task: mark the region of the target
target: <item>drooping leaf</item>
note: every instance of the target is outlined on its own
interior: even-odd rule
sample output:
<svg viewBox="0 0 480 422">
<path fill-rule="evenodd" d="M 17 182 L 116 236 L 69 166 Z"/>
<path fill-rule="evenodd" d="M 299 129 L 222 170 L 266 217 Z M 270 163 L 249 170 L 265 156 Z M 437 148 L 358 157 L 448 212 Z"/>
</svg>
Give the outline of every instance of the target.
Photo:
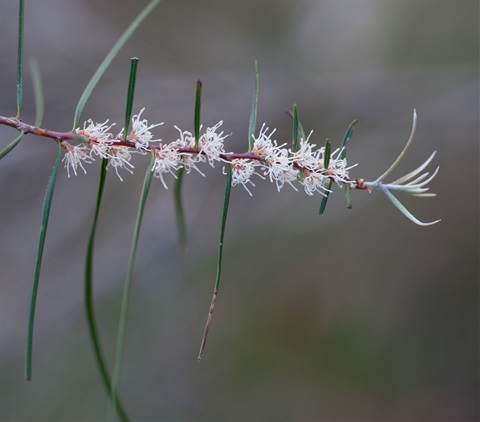
<svg viewBox="0 0 480 422">
<path fill-rule="evenodd" d="M 4 157 L 17 146 L 23 137 L 24 136 L 24 132 L 22 131 L 13 141 L 2 150 L 0 152 L 0 159 L 2 159 Z"/>
<path fill-rule="evenodd" d="M 183 178 L 185 172 L 182 166 L 177 172 L 176 176 L 177 176 L 174 187 L 174 195 L 175 213 L 177 225 L 179 248 L 180 246 L 181 251 L 185 251 L 187 241 L 186 226 L 183 206 L 182 195 Z"/>
<path fill-rule="evenodd" d="M 347 206 L 348 209 L 352 209 L 351 193 L 351 189 L 349 184 L 347 183 L 344 184 L 345 188 L 345 194 L 346 198 Z"/>
<path fill-rule="evenodd" d="M 148 4 L 140 13 L 129 26 L 115 44 L 104 59 L 90 80 L 81 96 L 76 108 L 74 117 L 73 130 L 78 128 L 85 106 L 94 89 L 103 75 L 110 66 L 115 58 L 131 36 L 149 14 L 158 4 L 161 0 L 151 0 Z"/>
<path fill-rule="evenodd" d="M 98 189 L 95 211 L 87 248 L 85 266 L 85 305 L 89 334 L 93 349 L 95 359 L 105 388 L 110 398 L 110 391 L 111 381 L 108 368 L 101 345 L 95 313 L 93 291 L 93 263 L 95 240 L 98 221 L 106 177 L 106 168 L 108 164 L 108 159 L 102 159 L 100 178 Z M 118 414 L 122 422 L 128 422 L 128 417 L 118 395 L 118 391 L 115 392 Z"/>
<path fill-rule="evenodd" d="M 36 257 L 33 277 L 31 297 L 29 313 L 27 333 L 25 360 L 25 378 L 31 381 L 32 371 L 32 363 L 33 337 L 35 312 L 37 295 L 43 254 L 51 206 L 57 174 L 58 167 L 60 162 L 61 152 L 62 147 L 59 141 L 57 144 L 57 152 L 47 185 L 42 210 L 41 220 Z"/>
<path fill-rule="evenodd" d="M 186 245 L 186 226 L 183 206 L 182 197 L 183 178 L 185 171 L 182 166 L 177 172 L 176 177 L 177 175 L 174 188 L 174 201 L 178 235 L 179 246 L 181 251 L 185 251 Z M 195 149 L 198 149 L 198 145 L 200 136 L 201 94 L 202 88 L 202 84 L 200 80 L 197 81 L 196 89 L 194 113 L 194 125 Z"/>
<path fill-rule="evenodd" d="M 127 269 L 123 290 L 120 314 L 117 335 L 115 350 L 115 354 L 112 378 L 110 389 L 110 402 L 106 421 L 113 422 L 118 409 L 117 397 L 116 393 L 118 389 L 120 378 L 124 347 L 129 300 L 135 260 L 142 220 L 144 214 L 146 202 L 150 188 L 153 175 L 153 170 L 155 162 L 155 157 L 152 151 L 150 162 L 146 171 L 135 223 Z"/>
<path fill-rule="evenodd" d="M 204 331 L 198 356 L 198 360 L 200 361 L 203 355 L 204 350 L 213 315 L 215 305 L 218 293 L 219 285 L 221 277 L 222 263 L 223 253 L 224 237 L 226 225 L 229 204 L 232 181 L 232 167 L 229 163 L 227 167 L 227 174 L 226 178 L 224 200 L 221 223 L 217 259 L 217 269 L 214 290 Z"/>
<path fill-rule="evenodd" d="M 322 195 L 322 199 L 319 210 L 319 214 L 321 215 L 324 213 L 329 196 L 332 187 L 333 181 L 331 180 L 329 180 L 327 187 L 328 190 L 325 193 L 323 197 Z"/>
<path fill-rule="evenodd" d="M 319 213 L 320 215 L 324 213 L 329 196 L 331 189 L 333 183 L 331 179 L 330 179 L 327 186 L 327 190 L 322 198 L 321 205 L 320 203 Z M 331 144 L 327 139 L 324 151 L 324 161 L 323 166 L 325 170 L 327 170 L 330 162 L 331 152 Z"/>
<path fill-rule="evenodd" d="M 441 219 L 426 223 L 422 222 L 415 217 L 412 213 L 408 211 L 405 207 L 388 189 L 384 188 L 383 187 L 382 191 L 397 209 L 409 219 L 416 224 L 422 226 L 426 226 L 433 225 L 441 221 Z"/>
</svg>

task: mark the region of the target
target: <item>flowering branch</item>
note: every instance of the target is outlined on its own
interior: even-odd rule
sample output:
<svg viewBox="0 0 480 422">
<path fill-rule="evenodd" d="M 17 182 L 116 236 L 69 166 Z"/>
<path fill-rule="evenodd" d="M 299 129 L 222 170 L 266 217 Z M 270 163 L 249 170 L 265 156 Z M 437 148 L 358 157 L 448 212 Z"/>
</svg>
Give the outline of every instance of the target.
<svg viewBox="0 0 480 422">
<path fill-rule="evenodd" d="M 429 178 L 429 173 L 420 174 L 433 159 L 435 152 L 417 169 L 389 184 L 383 183 L 383 179 L 397 166 L 412 143 L 416 128 L 417 117 L 415 110 L 411 134 L 403 150 L 389 169 L 373 182 L 366 181 L 362 178 L 350 178 L 349 170 L 357 165 L 348 166 L 344 147 L 330 153 L 329 146 L 316 149 L 316 145 L 309 142 L 312 132 L 304 138 L 300 137 L 297 149 L 287 148 L 285 143 L 279 145 L 276 140 L 272 140 L 275 129 L 269 132 L 269 128 L 263 125 L 258 135 L 252 135 L 252 145 L 250 151 L 242 153 L 225 152 L 224 142 L 227 137 L 221 129 L 222 121 L 206 129 L 203 134 L 194 135 L 175 126 L 179 133 L 179 137 L 171 143 L 165 143 L 160 139 L 154 139 L 151 130 L 164 123 L 148 124 L 147 120 L 141 118 L 144 109 L 132 117 L 132 131 L 125 137 L 123 128 L 116 137 L 110 132 L 114 124 L 98 123 L 88 120 L 82 129 L 66 132 L 57 132 L 26 124 L 18 119 L 0 116 L 0 124 L 11 126 L 22 132 L 50 138 L 60 142 L 66 152 L 63 159 L 69 178 L 71 170 L 76 176 L 79 167 L 86 173 L 84 165 L 92 163 L 96 156 L 109 160 L 108 166 L 113 167 L 121 181 L 120 168 L 133 173 L 134 166 L 130 163 L 133 153 L 145 155 L 150 150 L 154 155 L 154 164 L 152 168 L 155 177 L 161 180 L 163 186 L 168 189 L 164 176 L 167 172 L 176 178 L 176 172 L 182 168 L 188 173 L 193 169 L 203 175 L 197 164 L 206 162 L 214 168 L 216 162 L 230 163 L 232 170 L 232 186 L 242 185 L 251 196 L 250 188 L 255 186 L 251 179 L 255 175 L 275 183 L 279 192 L 286 184 L 290 185 L 294 190 L 298 190 L 294 183 L 300 183 L 308 195 L 319 193 L 325 197 L 331 192 L 332 182 L 336 182 L 337 186 L 370 191 L 374 189 L 382 191 L 401 212 L 412 221 L 421 226 L 435 224 L 441 220 L 425 223 L 417 219 L 392 195 L 391 191 L 398 191 L 415 196 L 424 197 L 434 196 L 426 185 L 437 175 L 438 167 Z M 72 140 L 79 143 L 75 145 L 71 144 Z"/>
<path fill-rule="evenodd" d="M 400 192 L 421 197 L 434 196 L 426 185 L 437 175 L 438 168 L 431 174 L 423 171 L 435 157 L 435 152 L 417 169 L 390 183 L 382 182 L 400 162 L 413 141 L 417 118 L 415 110 L 411 134 L 405 147 L 389 169 L 372 183 L 360 178 L 351 178 L 348 171 L 357 165 L 348 165 L 346 158 L 347 144 L 352 135 L 356 120 L 348 128 L 340 148 L 333 150 L 330 142 L 319 148 L 309 141 L 313 132 L 306 136 L 298 117 L 298 110 L 295 104 L 292 111 L 293 126 L 292 142 L 279 144 L 273 137 L 275 129 L 271 130 L 264 124 L 256 135 L 258 92 L 258 65 L 255 61 L 255 86 L 248 132 L 248 151 L 243 153 L 227 152 L 224 143 L 228 135 L 221 131 L 223 120 L 203 131 L 200 122 L 202 84 L 198 80 L 197 85 L 193 134 L 175 126 L 179 133 L 177 139 L 167 143 L 153 137 L 152 130 L 164 123 L 150 124 L 141 117 L 145 109 L 132 116 L 138 58 L 132 58 L 125 114 L 124 128 L 116 135 L 111 132 L 116 123 L 95 123 L 90 119 L 79 127 L 84 108 L 97 84 L 127 40 L 161 0 L 151 0 L 113 46 L 88 83 L 76 107 L 72 131 L 58 132 L 40 127 L 43 114 L 43 97 L 38 70 L 32 66 L 37 110 L 35 126 L 20 121 L 22 105 L 23 21 L 23 0 L 20 0 L 17 73 L 17 117 L 0 117 L 0 125 L 11 126 L 21 134 L 0 152 L 0 159 L 6 156 L 27 133 L 49 138 L 57 141 L 57 155 L 46 190 L 34 274 L 28 327 L 25 366 L 27 379 L 31 378 L 34 315 L 42 257 L 57 171 L 63 149 L 63 161 L 68 177 L 81 169 L 86 174 L 86 166 L 100 158 L 102 163 L 96 209 L 88 246 L 85 269 L 85 297 L 90 336 L 104 383 L 109 391 L 110 403 L 107 420 L 112 422 L 117 414 L 122 421 L 129 421 L 118 396 L 129 298 L 142 219 L 152 178 L 157 177 L 167 190 L 165 175 L 169 172 L 175 179 L 175 205 L 181 241 L 185 242 L 185 225 L 180 194 L 183 175 L 195 170 L 204 177 L 199 165 L 206 162 L 212 167 L 221 162 L 226 179 L 226 185 L 217 259 L 217 272 L 213 294 L 198 358 L 202 357 L 211 323 L 218 292 L 222 263 L 224 238 L 231 186 L 242 185 L 251 196 L 250 188 L 255 187 L 252 177 L 257 176 L 274 182 L 279 192 L 287 183 L 296 191 L 299 184 L 309 196 L 318 193 L 322 196 L 320 214 L 324 211 L 326 203 L 334 183 L 346 190 L 347 206 L 351 208 L 350 189 L 371 191 L 375 189 L 380 190 L 410 220 L 422 226 L 436 224 L 439 220 L 424 224 L 412 215 L 391 192 Z M 150 163 L 146 171 L 143 188 L 139 203 L 123 292 L 112 376 L 111 381 L 101 348 L 93 305 L 93 268 L 94 242 L 107 169 L 112 167 L 121 181 L 123 169 L 132 175 L 135 167 L 131 162 L 133 154 L 149 155 Z"/>
</svg>

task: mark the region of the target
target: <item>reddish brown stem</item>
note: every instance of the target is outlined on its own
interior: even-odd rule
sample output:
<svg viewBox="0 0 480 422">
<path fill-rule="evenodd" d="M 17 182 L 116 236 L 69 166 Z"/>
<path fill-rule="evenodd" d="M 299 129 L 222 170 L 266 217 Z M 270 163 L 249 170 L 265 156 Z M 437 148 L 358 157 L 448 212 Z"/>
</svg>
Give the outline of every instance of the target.
<svg viewBox="0 0 480 422">
<path fill-rule="evenodd" d="M 58 132 L 42 128 L 22 122 L 19 118 L 0 116 L 0 125 L 4 125 L 12 127 L 27 134 L 33 134 L 38 136 L 50 138 L 59 141 L 75 140 L 92 143 L 98 142 L 95 138 L 86 138 L 77 133 L 71 131 L 65 132 Z M 231 161 L 235 159 L 248 159 L 263 162 L 266 160 L 263 156 L 254 154 L 249 151 L 244 153 L 223 153 L 218 156 L 225 161 Z M 353 188 L 360 190 L 368 190 L 364 183 L 364 179 L 360 178 L 356 179 L 348 179 L 347 183 Z M 117 139 L 113 141 L 115 146 L 126 146 L 131 148 L 135 148 L 134 142 Z M 206 155 L 201 151 L 191 148 L 178 148 L 179 153 L 196 154 Z M 148 150 L 157 150 L 162 148 L 162 145 L 149 145 Z M 293 167 L 302 170 L 308 171 L 297 164 L 293 163 Z M 329 175 L 328 170 L 322 170 L 322 174 Z"/>
</svg>

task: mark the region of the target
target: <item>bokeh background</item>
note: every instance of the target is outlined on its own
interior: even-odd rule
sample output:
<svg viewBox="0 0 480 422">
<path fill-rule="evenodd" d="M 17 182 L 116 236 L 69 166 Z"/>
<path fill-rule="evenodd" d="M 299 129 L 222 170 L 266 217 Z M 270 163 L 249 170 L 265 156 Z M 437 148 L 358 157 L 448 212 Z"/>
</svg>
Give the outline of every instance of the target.
<svg viewBox="0 0 480 422">
<path fill-rule="evenodd" d="M 88 103 L 84 117 L 122 123 L 130 57 L 140 57 L 135 110 L 146 107 L 143 117 L 152 122 L 165 122 L 154 134 L 166 140 L 176 139 L 175 125 L 192 131 L 195 83 L 199 77 L 203 83 L 202 123 L 208 127 L 223 119 L 228 150 L 245 151 L 254 76 L 254 59 L 260 62 L 259 122 L 277 128 L 276 140 L 289 140 L 292 125 L 286 113 L 297 102 L 304 127 L 315 132 L 311 141 L 322 145 L 327 137 L 337 146 L 352 119 L 360 119 L 349 149 L 350 163 L 360 163 L 351 173 L 371 180 L 385 170 L 399 153 L 410 132 L 413 107 L 419 115 L 417 138 L 394 177 L 416 168 L 435 149 L 440 172 L 430 187 L 439 196 L 432 199 L 400 198 L 423 221 L 443 218 L 440 224 L 422 229 L 406 219 L 379 193 L 353 192 L 353 210 L 346 210 L 343 191 L 334 191 L 324 216 L 318 216 L 319 197 L 308 197 L 287 187 L 279 194 L 273 184 L 259 179 L 251 197 L 239 186 L 233 191 L 226 235 L 223 277 L 205 356 L 200 365 L 196 359 L 214 283 L 216 251 L 224 181 L 220 167 L 186 177 L 184 197 L 188 223 L 189 247 L 184 256 L 178 251 L 171 193 L 155 182 L 151 190 L 140 241 L 132 293 L 121 392 L 132 421 L 478 421 L 479 249 L 479 5 L 477 1 L 163 1 L 129 42 Z M 5 421 L 95 421 L 104 419 L 108 404 L 89 343 L 83 301 L 83 266 L 87 237 L 94 212 L 99 163 L 89 165 L 87 174 L 68 179 L 64 170 L 59 173 L 44 256 L 35 329 L 33 382 L 23 380 L 23 359 L 31 281 L 43 195 L 55 153 L 54 142 L 29 136 L 1 162 L 0 420 Z M 145 2 L 123 1 L 44 1 L 26 2 L 25 54 L 39 61 L 45 90 L 46 112 L 43 127 L 70 131 L 77 100 L 101 60 Z M 135 176 L 125 175 L 123 183 L 109 172 L 97 244 L 95 271 L 96 306 L 105 353 L 112 360 L 121 292 L 146 159 L 137 156 Z M 15 84 L 17 1 L 0 0 L 0 114 L 15 115 Z M 34 109 L 29 72 L 26 64 L 24 121 L 34 122 Z M 12 129 L 1 127 L 1 148 L 17 135 Z"/>
</svg>

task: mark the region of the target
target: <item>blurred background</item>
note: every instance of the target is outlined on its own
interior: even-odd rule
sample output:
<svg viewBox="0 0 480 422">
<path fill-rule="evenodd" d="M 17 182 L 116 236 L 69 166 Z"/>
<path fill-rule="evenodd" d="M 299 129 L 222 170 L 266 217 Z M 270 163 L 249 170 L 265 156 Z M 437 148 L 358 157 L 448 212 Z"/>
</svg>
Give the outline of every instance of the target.
<svg viewBox="0 0 480 422">
<path fill-rule="evenodd" d="M 155 180 L 148 200 L 134 276 L 121 387 L 122 399 L 133 421 L 478 421 L 479 249 L 479 5 L 477 1 L 163 1 L 118 56 L 87 105 L 84 118 L 122 123 L 131 56 L 140 57 L 134 112 L 146 107 L 142 118 L 166 124 L 154 130 L 156 136 L 168 141 L 176 139 L 174 125 L 192 131 L 196 79 L 203 80 L 202 124 L 209 127 L 223 119 L 228 151 L 245 151 L 254 77 L 254 60 L 260 61 L 259 123 L 277 128 L 276 140 L 289 141 L 292 123 L 286 113 L 297 102 L 301 120 L 313 143 L 323 144 L 327 138 L 338 146 L 350 121 L 360 119 L 349 149 L 349 164 L 359 163 L 351 176 L 373 180 L 393 162 L 409 136 L 413 109 L 418 111 L 418 130 L 414 144 L 391 180 L 419 166 L 434 149 L 439 151 L 430 169 L 440 164 L 440 172 L 429 186 L 439 197 L 428 199 L 399 198 L 421 221 L 442 220 L 441 224 L 423 228 L 408 221 L 379 193 L 353 192 L 353 210 L 346 210 L 343 191 L 336 189 L 323 216 L 318 215 L 319 198 L 286 188 L 279 194 L 271 183 L 258 179 L 251 198 L 241 186 L 233 189 L 225 242 L 223 278 L 204 359 L 199 364 L 196 358 L 213 289 L 224 180 L 221 168 L 202 168 L 207 178 L 191 173 L 183 183 L 189 242 L 186 254 L 179 253 L 171 192 Z M 89 344 L 83 297 L 84 254 L 94 210 L 99 170 L 98 161 L 70 180 L 62 166 L 57 182 L 44 255 L 35 326 L 33 382 L 23 380 L 23 361 L 30 291 L 43 195 L 56 150 L 53 141 L 29 136 L 1 162 L 0 420 L 5 421 L 104 421 L 108 403 Z M 46 106 L 43 127 L 64 132 L 71 129 L 76 102 L 100 62 L 145 1 L 26 1 L 25 56 L 38 59 L 43 78 Z M 125 175 L 123 184 L 111 171 L 108 176 L 95 257 L 95 295 L 102 342 L 111 363 L 122 288 L 146 158 L 135 157 L 136 175 Z M 15 115 L 15 86 L 17 1 L 0 1 L 0 114 Z M 29 72 L 26 62 L 23 121 L 34 123 L 34 105 Z M 0 127 L 2 149 L 17 135 L 13 129 Z"/>
</svg>

